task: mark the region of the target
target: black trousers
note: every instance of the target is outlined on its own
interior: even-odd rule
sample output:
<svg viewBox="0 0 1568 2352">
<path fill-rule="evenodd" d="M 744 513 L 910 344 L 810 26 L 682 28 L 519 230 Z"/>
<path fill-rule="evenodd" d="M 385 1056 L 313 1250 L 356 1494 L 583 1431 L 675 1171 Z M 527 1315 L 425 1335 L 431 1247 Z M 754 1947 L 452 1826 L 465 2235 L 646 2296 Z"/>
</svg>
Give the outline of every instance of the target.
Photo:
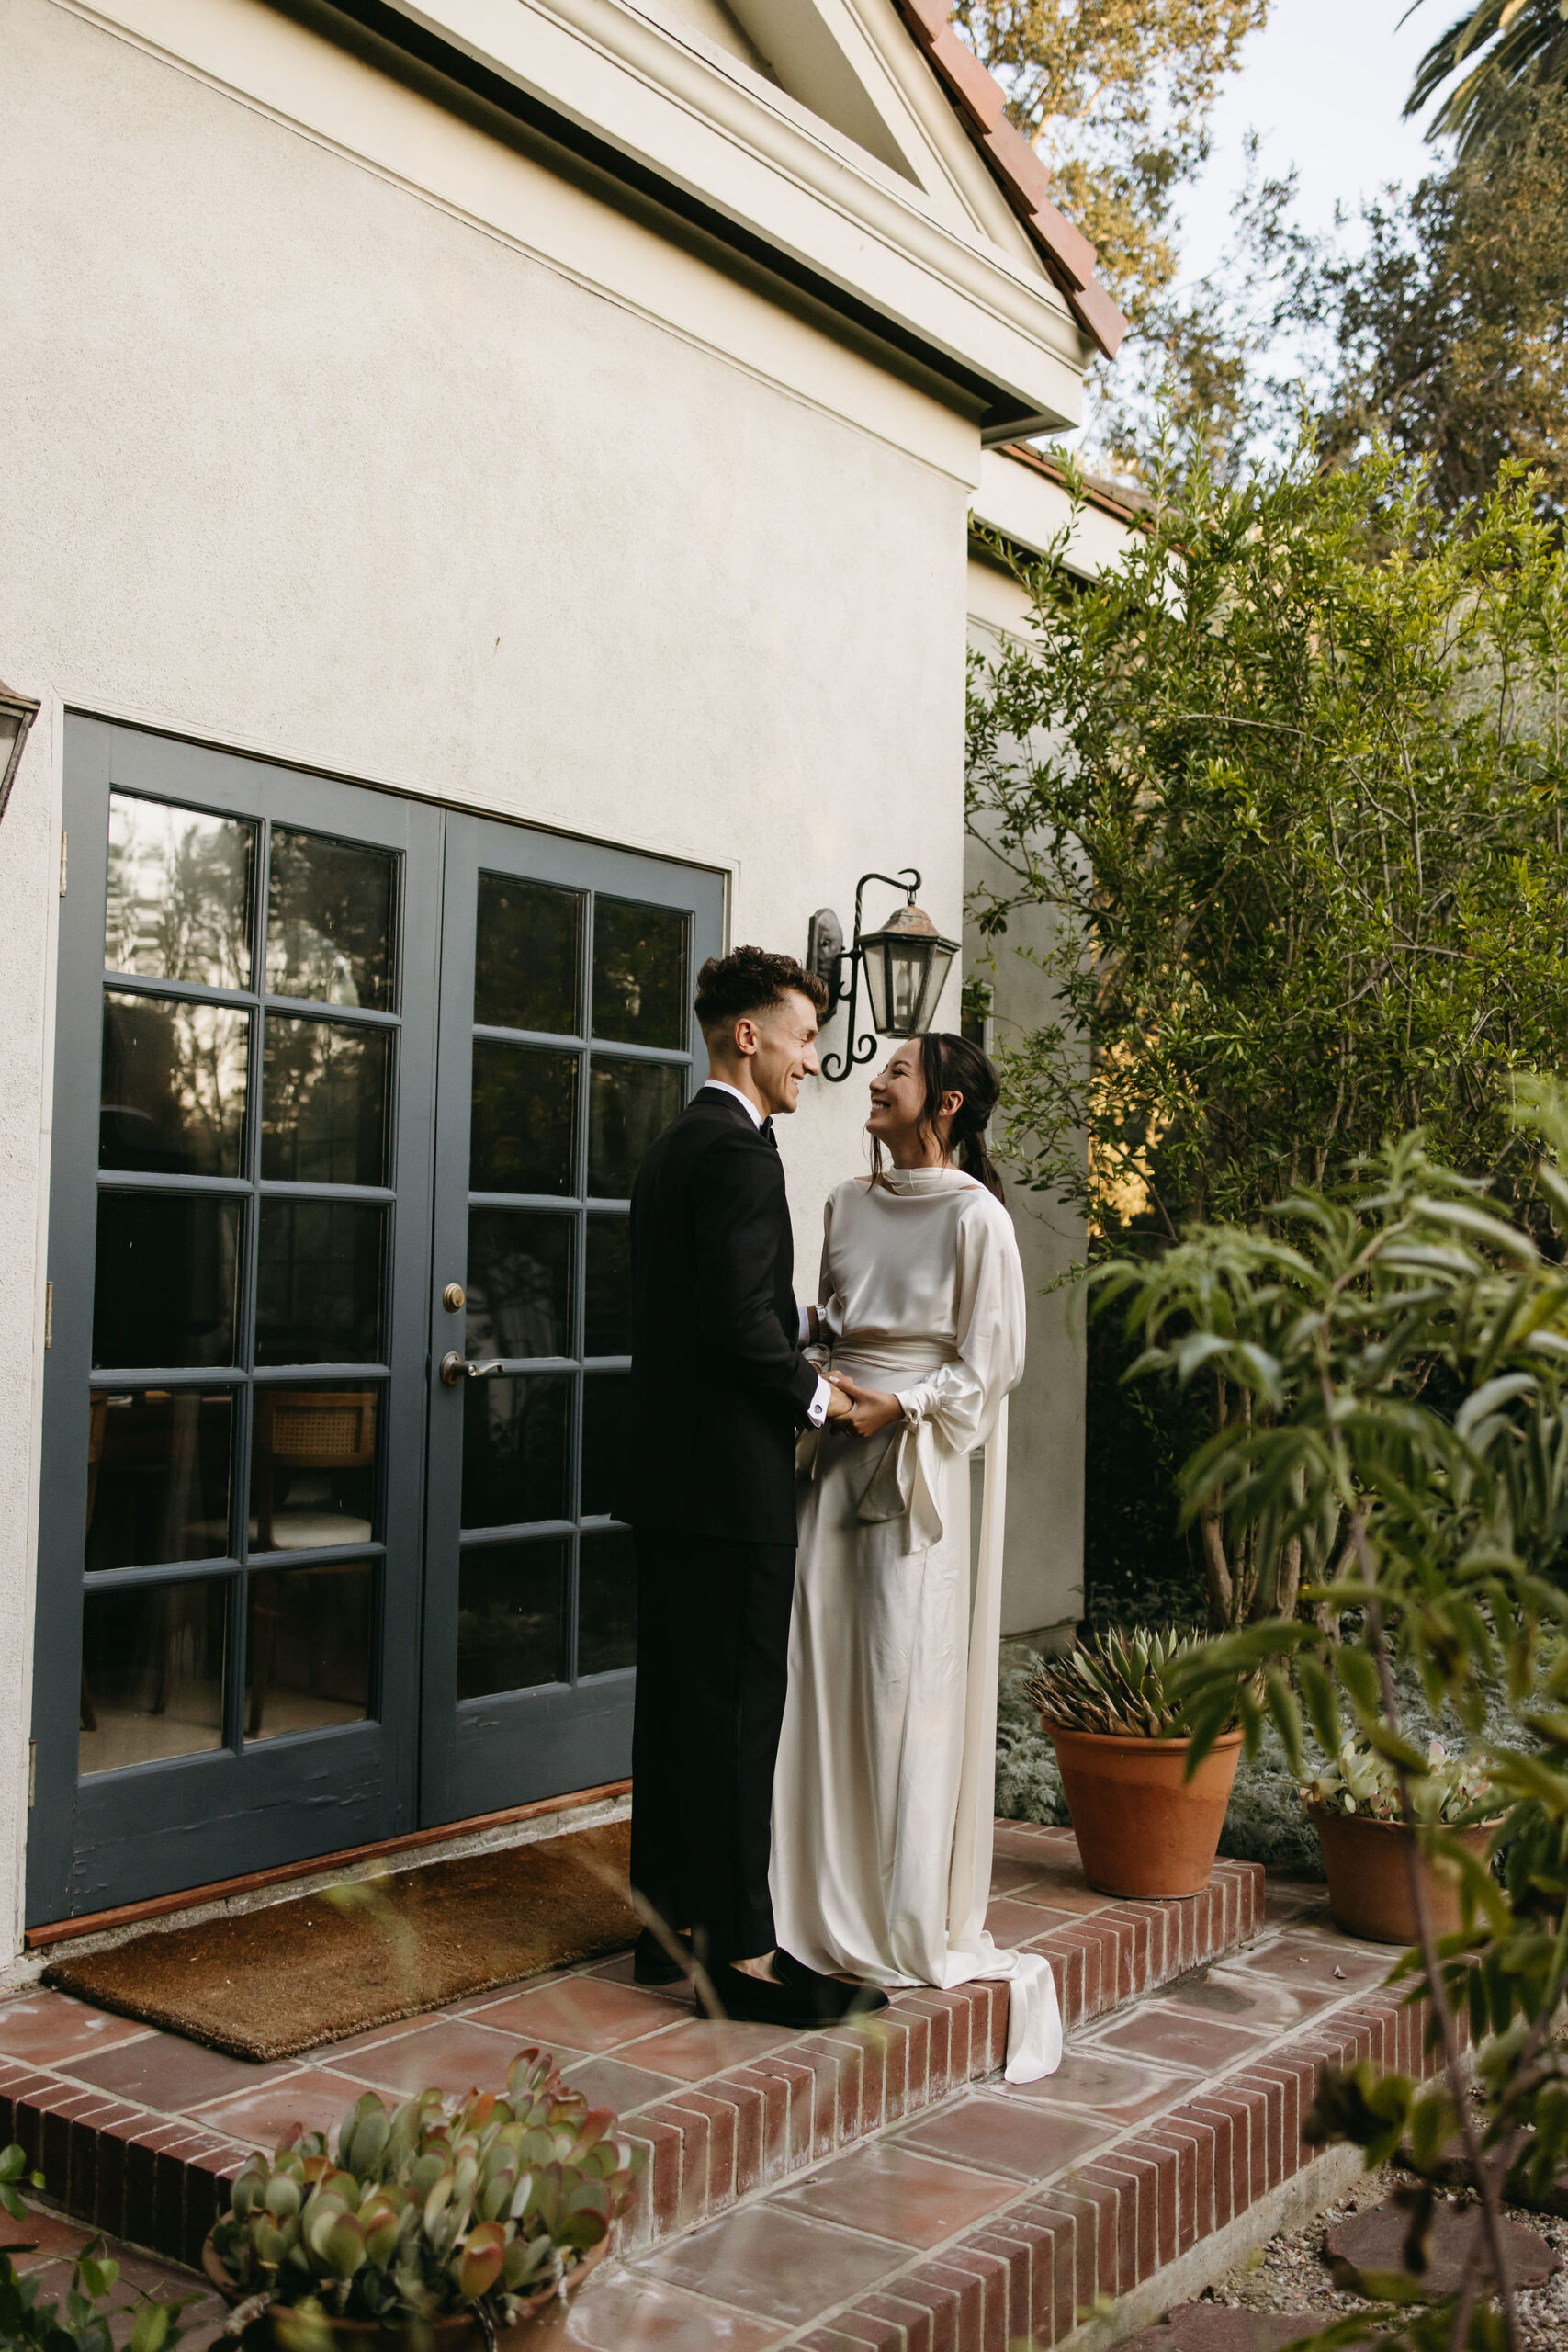
<svg viewBox="0 0 1568 2352">
<path fill-rule="evenodd" d="M 794 1544 L 757 1544 L 640 1529 L 636 1535 L 638 1591 L 638 1658 L 634 1731 L 630 1880 L 671 1928 L 701 1932 L 711 1962 L 729 1961 L 770 1952 L 776 1942 L 768 1883 L 773 1781 L 784 1713 L 795 1554 Z"/>
</svg>

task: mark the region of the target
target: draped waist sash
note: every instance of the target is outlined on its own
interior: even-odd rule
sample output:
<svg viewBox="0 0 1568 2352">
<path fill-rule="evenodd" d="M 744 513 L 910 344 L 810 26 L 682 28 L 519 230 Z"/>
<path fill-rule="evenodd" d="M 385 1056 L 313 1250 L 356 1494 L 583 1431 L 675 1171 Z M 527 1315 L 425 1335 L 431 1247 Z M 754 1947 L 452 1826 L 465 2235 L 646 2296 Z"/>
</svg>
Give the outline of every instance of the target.
<svg viewBox="0 0 1568 2352">
<path fill-rule="evenodd" d="M 928 1550 L 941 1540 L 943 1530 L 938 1498 L 940 1434 L 932 1423 L 899 1421 L 870 1443 L 854 1437 L 840 1437 L 830 1429 L 806 1431 L 797 1447 L 797 1471 L 810 1478 L 818 1476 L 821 1446 L 846 1449 L 846 1458 L 860 1474 L 852 1481 L 853 1516 L 863 1525 L 876 1526 L 902 1521 L 900 1551 Z M 956 1350 L 931 1337 L 852 1331 L 834 1342 L 825 1360 L 826 1370 L 840 1372 L 862 1386 L 905 1391 L 958 1355 Z M 863 1470 L 847 1452 L 851 1446 L 864 1453 Z"/>
</svg>

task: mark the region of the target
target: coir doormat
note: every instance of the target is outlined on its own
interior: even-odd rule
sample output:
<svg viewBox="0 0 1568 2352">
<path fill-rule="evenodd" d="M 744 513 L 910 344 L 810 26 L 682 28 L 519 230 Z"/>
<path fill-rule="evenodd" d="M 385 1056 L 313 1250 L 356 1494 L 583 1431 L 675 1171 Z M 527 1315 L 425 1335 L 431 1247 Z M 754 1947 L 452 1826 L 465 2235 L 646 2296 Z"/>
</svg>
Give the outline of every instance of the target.
<svg viewBox="0 0 1568 2352">
<path fill-rule="evenodd" d="M 517 1980 L 620 1948 L 632 1940 L 639 1925 L 628 1901 L 629 1824 L 619 1821 L 521 1845 L 399 1871 L 190 1927 L 146 1934 L 112 1950 L 52 1962 L 43 1982 L 107 2009 L 173 2031 L 239 2058 L 278 2059 Z"/>
</svg>

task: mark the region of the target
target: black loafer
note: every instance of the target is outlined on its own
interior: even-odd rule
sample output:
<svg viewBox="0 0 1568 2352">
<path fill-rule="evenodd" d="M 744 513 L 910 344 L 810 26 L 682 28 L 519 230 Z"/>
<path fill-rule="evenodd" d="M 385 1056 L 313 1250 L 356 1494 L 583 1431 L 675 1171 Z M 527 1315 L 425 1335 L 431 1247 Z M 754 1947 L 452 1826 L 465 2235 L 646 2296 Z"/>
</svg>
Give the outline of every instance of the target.
<svg viewBox="0 0 1568 2352">
<path fill-rule="evenodd" d="M 687 1981 L 687 1970 L 674 1959 L 660 1940 L 646 1928 L 639 1935 L 634 1949 L 633 1982 L 642 1986 L 662 1986 Z M 688 1937 L 677 1935 L 674 1939 L 688 1961 L 691 1957 L 691 1948 Z"/>
<path fill-rule="evenodd" d="M 876 1988 L 846 1984 L 795 1964 L 799 1978 L 775 1982 L 762 1981 L 728 1964 L 713 1972 L 715 1993 L 728 2017 L 803 2030 L 819 2030 L 886 2007 L 886 1996 Z"/>
<path fill-rule="evenodd" d="M 803 1988 L 810 1987 L 819 1999 L 832 2005 L 837 2017 L 869 2015 L 883 2011 L 889 2006 L 887 1994 L 879 1987 L 864 1983 L 847 1983 L 840 1978 L 817 1972 L 781 1946 L 773 1955 L 774 1972 L 783 1983 Z"/>
</svg>

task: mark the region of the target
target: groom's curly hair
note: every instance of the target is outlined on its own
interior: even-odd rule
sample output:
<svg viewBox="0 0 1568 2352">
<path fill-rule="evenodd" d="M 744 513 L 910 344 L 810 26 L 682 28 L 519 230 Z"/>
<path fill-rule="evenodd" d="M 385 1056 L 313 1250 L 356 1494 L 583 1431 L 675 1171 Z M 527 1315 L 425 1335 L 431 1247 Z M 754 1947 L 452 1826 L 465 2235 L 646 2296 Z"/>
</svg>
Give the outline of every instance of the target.
<svg viewBox="0 0 1568 2352">
<path fill-rule="evenodd" d="M 807 997 L 820 1015 L 827 1004 L 827 989 L 821 978 L 787 954 L 771 952 L 755 945 L 739 945 L 723 957 L 708 958 L 698 973 L 694 1012 L 705 1035 L 727 1028 L 743 1015 L 759 1013 L 775 1008 L 791 992 Z"/>
</svg>

